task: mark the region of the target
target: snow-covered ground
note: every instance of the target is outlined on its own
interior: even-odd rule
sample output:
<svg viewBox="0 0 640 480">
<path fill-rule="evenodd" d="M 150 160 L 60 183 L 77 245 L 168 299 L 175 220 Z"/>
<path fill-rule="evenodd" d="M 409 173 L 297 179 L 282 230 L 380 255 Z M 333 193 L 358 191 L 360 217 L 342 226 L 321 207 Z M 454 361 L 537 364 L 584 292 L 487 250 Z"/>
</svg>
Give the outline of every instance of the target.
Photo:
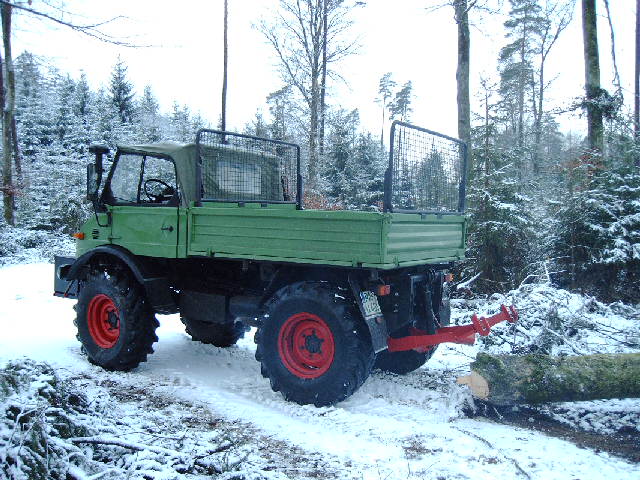
<svg viewBox="0 0 640 480">
<path fill-rule="evenodd" d="M 243 433 L 246 444 L 232 455 L 248 457 L 241 468 L 246 478 L 346 478 L 374 480 L 416 478 L 449 479 L 640 479 L 640 465 L 531 430 L 466 416 L 461 412 L 470 399 L 464 388 L 455 384 L 456 377 L 466 373 L 479 348 L 512 351 L 519 335 L 524 349 L 535 350 L 540 335 L 554 335 L 555 327 L 532 313 L 549 308 L 550 287 L 530 287 L 520 307 L 523 312 L 522 332 L 505 329 L 488 345 L 442 346 L 424 367 L 402 378 L 375 372 L 358 392 L 346 401 L 326 409 L 288 403 L 271 390 L 255 359 L 252 332 L 231 349 L 220 349 L 189 340 L 177 316 L 160 316 L 159 341 L 148 361 L 130 373 L 109 373 L 87 363 L 75 338 L 73 301 L 52 297 L 53 266 L 49 264 L 27 264 L 2 267 L 0 273 L 0 364 L 23 357 L 50 363 L 60 375 L 82 388 L 90 402 L 101 403 L 104 412 L 102 436 L 116 436 L 136 445 L 151 445 L 164 435 L 185 438 L 181 451 L 186 455 L 215 442 L 219 427 Z M 569 341 L 556 342 L 553 353 L 589 353 L 593 351 L 637 351 L 638 319 L 622 305 L 602 316 L 603 305 L 563 292 L 555 294 L 555 323 L 578 323 Z M 613 433 L 622 426 L 636 427 L 640 414 L 639 400 L 612 400 L 573 406 L 566 404 L 549 407 L 559 421 L 604 433 Z M 120 478 L 127 468 L 137 469 L 129 478 L 194 478 L 178 469 L 137 468 L 146 451 L 100 478 Z M 466 316 L 466 308 L 493 309 L 504 299 L 497 297 L 481 305 L 458 300 L 454 317 Z M 614 410 L 620 414 L 612 420 L 607 415 Z M 591 420 L 579 412 L 590 410 Z M 605 328 L 590 328 L 599 321 Z M 603 335 L 615 340 L 605 341 Z"/>
</svg>

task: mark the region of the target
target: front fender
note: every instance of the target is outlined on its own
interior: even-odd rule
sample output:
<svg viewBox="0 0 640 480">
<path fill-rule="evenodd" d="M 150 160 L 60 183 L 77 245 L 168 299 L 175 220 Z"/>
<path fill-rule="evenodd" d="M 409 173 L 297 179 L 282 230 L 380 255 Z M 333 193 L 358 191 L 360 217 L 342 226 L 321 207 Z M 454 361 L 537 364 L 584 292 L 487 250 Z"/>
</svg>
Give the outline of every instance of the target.
<svg viewBox="0 0 640 480">
<path fill-rule="evenodd" d="M 174 313 L 179 310 L 174 300 L 166 275 L 151 261 L 136 256 L 122 247 L 109 245 L 104 245 L 95 248 L 83 254 L 71 265 L 66 274 L 66 281 L 80 280 L 86 273 L 86 269 L 96 257 L 102 257 L 125 265 L 136 280 L 141 284 L 145 291 L 147 299 L 157 313 Z"/>
</svg>

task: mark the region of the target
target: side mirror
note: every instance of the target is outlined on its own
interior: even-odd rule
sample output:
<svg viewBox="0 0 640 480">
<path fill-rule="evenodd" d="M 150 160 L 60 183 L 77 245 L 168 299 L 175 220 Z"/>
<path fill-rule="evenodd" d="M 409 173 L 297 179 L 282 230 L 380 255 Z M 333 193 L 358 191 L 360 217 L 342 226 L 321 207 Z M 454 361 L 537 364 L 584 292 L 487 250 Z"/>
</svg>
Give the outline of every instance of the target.
<svg viewBox="0 0 640 480">
<path fill-rule="evenodd" d="M 98 197 L 98 191 L 100 185 L 94 162 L 87 164 L 87 185 L 86 183 L 87 191 L 87 200 L 93 202 L 97 201 Z"/>
<path fill-rule="evenodd" d="M 89 152 L 95 154 L 95 163 L 87 165 L 87 199 L 95 203 L 97 202 L 99 189 L 102 179 L 103 169 L 102 161 L 103 155 L 107 154 L 110 150 L 105 145 L 97 144 L 93 144 L 89 146 Z"/>
</svg>

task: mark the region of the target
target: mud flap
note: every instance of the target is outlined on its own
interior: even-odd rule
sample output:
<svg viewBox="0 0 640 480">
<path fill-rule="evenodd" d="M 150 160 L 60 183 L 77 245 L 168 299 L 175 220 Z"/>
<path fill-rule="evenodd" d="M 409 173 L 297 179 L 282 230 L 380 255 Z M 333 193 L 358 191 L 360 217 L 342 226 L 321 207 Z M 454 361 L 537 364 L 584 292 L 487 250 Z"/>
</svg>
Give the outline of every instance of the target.
<svg viewBox="0 0 640 480">
<path fill-rule="evenodd" d="M 349 275 L 349 283 L 363 319 L 364 319 L 370 334 L 373 348 L 375 353 L 385 350 L 388 345 L 387 341 L 388 337 L 388 333 L 385 319 L 380 311 L 378 305 L 378 311 L 372 311 L 372 308 L 366 305 L 374 301 L 377 305 L 377 297 L 373 292 L 367 291 L 362 291 L 357 281 Z"/>
<path fill-rule="evenodd" d="M 66 276 L 72 264 L 74 263 L 76 259 L 72 257 L 55 256 L 54 281 L 54 296 L 65 298 L 76 299 L 78 294 L 78 284 L 77 280 L 67 280 Z"/>
</svg>

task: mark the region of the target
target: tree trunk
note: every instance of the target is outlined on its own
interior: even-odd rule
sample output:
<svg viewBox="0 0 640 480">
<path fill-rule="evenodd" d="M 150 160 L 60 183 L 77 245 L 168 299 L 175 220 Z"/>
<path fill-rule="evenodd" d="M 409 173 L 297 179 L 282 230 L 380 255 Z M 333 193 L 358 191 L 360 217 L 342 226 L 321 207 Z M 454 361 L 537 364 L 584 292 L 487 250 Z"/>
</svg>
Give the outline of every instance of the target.
<svg viewBox="0 0 640 480">
<path fill-rule="evenodd" d="M 596 5 L 595 0 L 582 0 L 583 40 L 585 67 L 585 86 L 587 105 L 588 138 L 589 148 L 594 151 L 603 152 L 603 126 L 602 111 L 597 103 L 601 92 L 600 81 L 599 52 L 598 47 Z"/>
<path fill-rule="evenodd" d="M 582 401 L 599 399 L 640 397 L 640 354 L 603 354 L 569 357 L 554 357 L 543 355 L 527 355 L 523 356 L 503 355 L 490 355 L 481 353 L 471 365 L 472 374 L 458 379 L 458 383 L 468 385 L 475 397 L 496 405 L 532 404 L 551 402 Z"/>
<path fill-rule="evenodd" d="M 635 165 L 640 168 L 640 89 L 640 0 L 637 0 L 636 5 L 636 31 L 635 54 L 635 59 L 634 94 L 635 92 L 634 101 L 634 134 L 636 146 Z"/>
<path fill-rule="evenodd" d="M 224 0 L 224 12 L 223 55 L 223 79 L 222 94 L 221 117 L 221 130 L 226 131 L 226 108 L 227 86 L 227 77 L 228 55 L 228 1 Z"/>
<path fill-rule="evenodd" d="M 311 191 L 315 191 L 316 185 L 318 154 L 317 148 L 318 132 L 318 115 L 319 93 L 318 77 L 317 72 L 312 74 L 312 83 L 310 103 L 310 120 L 309 141 L 308 180 L 309 188 Z"/>
<path fill-rule="evenodd" d="M 469 78 L 470 73 L 470 38 L 467 0 L 455 0 L 454 6 L 456 19 L 458 30 L 458 49 L 456 79 L 457 83 L 458 130 L 458 137 L 468 145 L 468 155 L 471 159 L 471 138 L 470 105 Z M 467 172 L 471 170 L 470 160 L 467 166 Z"/>
<path fill-rule="evenodd" d="M 322 43 L 322 70 L 321 85 L 320 108 L 320 121 L 319 144 L 319 151 L 320 155 L 324 155 L 325 131 L 325 115 L 326 109 L 325 100 L 326 90 L 327 56 L 327 33 L 328 23 L 327 0 L 323 0 L 323 30 L 322 34 L 323 38 Z"/>
<path fill-rule="evenodd" d="M 12 60 L 11 47 L 11 21 L 12 7 L 7 4 L 2 4 L 0 13 L 2 22 L 4 55 L 3 73 L 4 105 L 3 103 L 2 126 L 3 164 L 3 196 L 4 218 L 8 225 L 15 225 L 15 218 L 14 214 L 15 206 L 15 194 L 16 190 L 13 184 L 12 171 L 13 150 L 12 145 L 12 126 L 14 122 L 15 100 L 15 77 Z"/>
</svg>

